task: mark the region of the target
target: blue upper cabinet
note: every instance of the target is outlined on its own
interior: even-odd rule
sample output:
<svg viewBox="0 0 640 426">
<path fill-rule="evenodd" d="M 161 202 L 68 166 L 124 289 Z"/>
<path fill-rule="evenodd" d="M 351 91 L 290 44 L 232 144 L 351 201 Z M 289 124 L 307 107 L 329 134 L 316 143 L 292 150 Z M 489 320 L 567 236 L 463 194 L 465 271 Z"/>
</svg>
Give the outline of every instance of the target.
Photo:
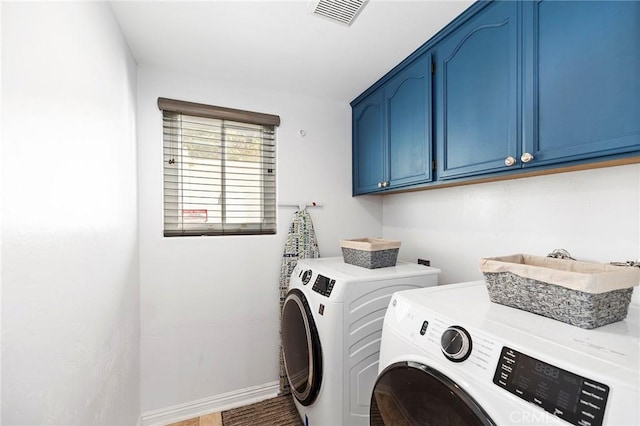
<svg viewBox="0 0 640 426">
<path fill-rule="evenodd" d="M 478 1 L 353 102 L 353 195 L 495 178 L 544 173 L 551 169 L 566 170 L 595 165 L 611 165 L 640 162 L 640 1 L 588 1 L 529 0 L 525 1 Z M 434 151 L 437 155 L 435 172 L 431 163 Z"/>
<path fill-rule="evenodd" d="M 518 123 L 519 47 L 519 9 L 522 3 L 509 1 L 492 3 L 467 20 L 438 44 L 435 53 L 437 66 L 435 76 L 436 127 L 438 179 L 446 179 L 502 170 L 514 165 L 519 152 Z"/>
<path fill-rule="evenodd" d="M 384 117 L 384 90 L 378 89 L 353 107 L 352 114 L 352 157 L 353 162 L 352 177 L 353 195 L 369 193 L 378 190 L 382 183 L 388 179 L 386 172 L 387 164 L 386 160 L 387 154 L 386 140 L 385 136 L 386 128 Z"/>
<path fill-rule="evenodd" d="M 431 166 L 431 137 L 432 133 L 431 118 L 431 54 L 425 54 L 417 58 L 404 67 L 367 96 L 354 103 L 352 113 L 353 139 L 353 195 L 384 191 L 395 188 L 427 182 L 432 179 Z"/>
<path fill-rule="evenodd" d="M 430 181 L 432 177 L 431 140 L 432 129 L 431 122 L 431 54 L 425 54 L 417 59 L 407 67 L 402 70 L 385 85 L 385 102 L 387 110 L 387 130 L 389 153 L 388 189 Z"/>
<path fill-rule="evenodd" d="M 524 106 L 524 154 L 529 160 L 523 167 L 537 166 L 640 150 L 640 2 L 636 1 L 536 1 L 524 4 L 525 87 Z"/>
</svg>

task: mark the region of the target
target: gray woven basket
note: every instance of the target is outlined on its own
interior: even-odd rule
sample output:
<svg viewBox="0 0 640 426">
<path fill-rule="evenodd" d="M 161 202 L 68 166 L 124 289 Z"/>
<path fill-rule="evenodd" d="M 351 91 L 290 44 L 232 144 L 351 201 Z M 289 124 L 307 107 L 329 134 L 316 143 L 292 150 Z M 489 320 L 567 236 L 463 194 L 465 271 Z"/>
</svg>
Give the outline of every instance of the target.
<svg viewBox="0 0 640 426">
<path fill-rule="evenodd" d="M 509 272 L 500 273 L 484 273 L 490 300 L 497 303 L 527 311 L 557 320 L 586 329 L 592 329 L 622 320 L 626 317 L 633 290 L 633 288 L 619 289 L 604 293 L 596 294 L 583 292 L 519 276 Z"/>
<path fill-rule="evenodd" d="M 372 238 L 360 238 L 341 240 L 340 245 L 345 263 L 351 264 L 370 269 L 374 269 L 395 266 L 396 264 L 401 241 Z"/>
<path fill-rule="evenodd" d="M 374 269 L 394 266 L 396 265 L 399 249 L 391 249 L 375 251 L 368 251 L 353 249 L 342 247 L 343 259 L 347 263 L 370 269 Z"/>
</svg>

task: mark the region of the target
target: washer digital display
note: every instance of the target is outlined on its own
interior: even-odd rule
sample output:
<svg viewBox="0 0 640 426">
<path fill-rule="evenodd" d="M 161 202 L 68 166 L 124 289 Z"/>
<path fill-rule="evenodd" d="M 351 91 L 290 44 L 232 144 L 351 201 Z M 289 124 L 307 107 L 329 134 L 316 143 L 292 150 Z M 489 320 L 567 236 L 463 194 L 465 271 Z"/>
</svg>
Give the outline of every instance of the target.
<svg viewBox="0 0 640 426">
<path fill-rule="evenodd" d="M 311 289 L 324 296 L 329 297 L 335 283 L 335 280 L 329 278 L 319 274 L 316 279 L 312 288 Z"/>
</svg>

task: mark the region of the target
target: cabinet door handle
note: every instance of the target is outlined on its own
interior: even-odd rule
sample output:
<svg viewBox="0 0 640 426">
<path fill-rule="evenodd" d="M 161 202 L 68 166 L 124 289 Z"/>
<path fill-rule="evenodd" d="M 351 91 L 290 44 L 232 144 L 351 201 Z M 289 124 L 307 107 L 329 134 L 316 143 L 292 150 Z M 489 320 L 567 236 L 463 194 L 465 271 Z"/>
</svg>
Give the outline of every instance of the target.
<svg viewBox="0 0 640 426">
<path fill-rule="evenodd" d="M 382 182 L 378 182 L 377 185 L 378 188 L 382 188 Z"/>
<path fill-rule="evenodd" d="M 512 166 L 516 164 L 516 160 L 514 157 L 510 156 L 508 156 L 505 160 L 504 162 L 506 166 Z"/>
<path fill-rule="evenodd" d="M 383 182 L 382 183 L 382 187 L 385 188 L 389 185 L 389 182 L 385 181 Z"/>
<path fill-rule="evenodd" d="M 534 156 L 530 153 L 526 152 L 524 153 L 523 153 L 521 157 L 521 161 L 524 163 L 528 163 L 534 159 Z"/>
</svg>

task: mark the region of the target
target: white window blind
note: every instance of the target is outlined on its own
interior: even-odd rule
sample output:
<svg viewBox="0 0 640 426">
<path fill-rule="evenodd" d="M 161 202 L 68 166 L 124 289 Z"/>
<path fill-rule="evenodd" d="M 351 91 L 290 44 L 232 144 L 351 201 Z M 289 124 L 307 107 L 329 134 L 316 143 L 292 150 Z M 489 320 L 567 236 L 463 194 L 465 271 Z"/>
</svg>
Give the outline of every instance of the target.
<svg viewBox="0 0 640 426">
<path fill-rule="evenodd" d="M 164 236 L 222 235 L 254 235 L 275 233 L 276 185 L 275 127 L 279 122 L 279 117 L 270 115 L 159 98 L 158 104 L 163 114 L 164 211 Z"/>
</svg>

